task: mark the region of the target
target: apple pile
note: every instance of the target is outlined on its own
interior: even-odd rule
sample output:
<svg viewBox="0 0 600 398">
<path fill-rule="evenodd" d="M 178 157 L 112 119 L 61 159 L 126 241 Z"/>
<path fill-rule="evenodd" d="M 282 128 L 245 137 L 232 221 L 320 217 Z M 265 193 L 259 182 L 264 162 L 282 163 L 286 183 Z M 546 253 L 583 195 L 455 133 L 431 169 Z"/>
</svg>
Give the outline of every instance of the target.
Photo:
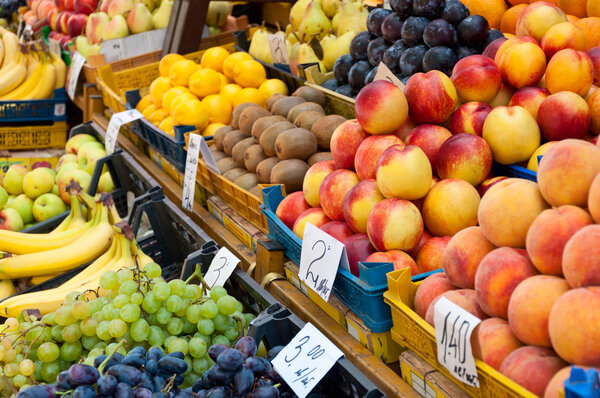
<svg viewBox="0 0 600 398">
<path fill-rule="evenodd" d="M 11 165 L 4 176 L 0 176 L 0 229 L 18 231 L 51 218 L 68 210 L 70 203 L 70 197 L 66 189 L 67 185 L 72 181 L 76 181 L 85 191 L 89 187 L 97 161 L 106 155 L 103 145 L 90 135 L 82 134 L 73 137 L 66 144 L 65 153 L 58 161 L 56 169 L 51 169 L 49 162 L 36 162 L 30 171 L 24 166 L 20 164 Z M 104 170 L 98 182 L 97 192 L 113 192 L 114 184 L 108 171 Z"/>
</svg>

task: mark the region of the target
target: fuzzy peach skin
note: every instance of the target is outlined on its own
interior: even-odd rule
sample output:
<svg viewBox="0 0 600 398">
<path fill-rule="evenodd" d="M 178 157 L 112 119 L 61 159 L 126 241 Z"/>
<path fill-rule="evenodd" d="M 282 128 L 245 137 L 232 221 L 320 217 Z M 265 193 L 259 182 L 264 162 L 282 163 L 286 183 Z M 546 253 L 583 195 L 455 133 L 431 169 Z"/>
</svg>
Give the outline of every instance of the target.
<svg viewBox="0 0 600 398">
<path fill-rule="evenodd" d="M 296 220 L 300 214 L 312 207 L 305 201 L 304 196 L 302 192 L 295 192 L 288 195 L 281 201 L 276 210 L 276 215 L 284 224 L 290 228 L 292 228 Z"/>
<path fill-rule="evenodd" d="M 367 221 L 370 213 L 374 206 L 385 198 L 379 191 L 377 187 L 377 182 L 373 179 L 367 179 L 361 181 L 350 190 L 346 196 L 343 203 L 343 209 L 344 217 L 349 227 L 356 233 L 367 233 Z"/>
<path fill-rule="evenodd" d="M 396 270 L 408 267 L 411 271 L 411 275 L 418 275 L 418 269 L 417 265 L 413 259 L 406 252 L 399 250 L 390 250 L 385 252 L 377 252 L 370 255 L 364 262 L 389 262 L 393 263 L 394 269 Z"/>
<path fill-rule="evenodd" d="M 406 141 L 407 145 L 415 145 L 422 149 L 428 158 L 434 172 L 435 172 L 436 159 L 440 148 L 444 142 L 452 136 L 452 133 L 442 126 L 427 124 L 423 124 L 414 128 L 408 136 Z"/>
<path fill-rule="evenodd" d="M 451 238 L 450 236 L 446 236 L 442 237 L 433 237 L 424 244 L 419 252 L 416 260 L 418 267 L 420 273 L 424 273 L 443 268 L 442 267 L 442 258 L 444 250 Z"/>
<path fill-rule="evenodd" d="M 571 287 L 575 288 L 593 285 L 600 285 L 600 244 L 600 225 L 596 224 L 586 226 L 580 229 L 569 239 L 564 248 L 562 260 L 562 268 L 565 278 Z"/>
<path fill-rule="evenodd" d="M 572 366 L 569 365 L 556 373 L 553 377 L 548 384 L 544 393 L 543 398 L 559 398 L 559 391 L 562 390 L 563 392 L 563 398 L 564 396 L 564 382 L 569 379 L 571 374 Z M 582 368 L 586 370 L 591 367 L 577 365 L 578 368 Z"/>
<path fill-rule="evenodd" d="M 383 152 L 378 162 L 376 176 L 377 184 L 380 191 L 386 198 L 398 198 L 408 200 L 414 200 L 419 199 L 425 196 L 431 187 L 432 177 L 432 168 L 426 155 L 419 147 L 412 145 L 404 147 L 398 145 L 394 145 Z"/>
<path fill-rule="evenodd" d="M 476 328 L 473 333 L 472 340 L 473 357 L 480 359 L 498 371 L 504 359 L 513 351 L 522 346 L 522 344 L 513 333 L 507 321 L 500 318 L 489 318 L 482 321 Z"/>
<path fill-rule="evenodd" d="M 593 84 L 597 86 L 600 85 L 600 45 L 599 47 L 595 47 L 588 50 L 587 53 L 589 56 L 592 62 L 594 69 L 594 80 Z"/>
<path fill-rule="evenodd" d="M 378 251 L 397 250 L 409 251 L 416 247 L 420 239 L 423 232 L 423 221 L 420 213 L 415 205 L 408 201 L 400 199 L 386 199 L 376 204 L 369 215 L 367 223 L 367 229 L 370 241 Z"/>
<path fill-rule="evenodd" d="M 486 103 L 480 102 L 468 102 L 458 107 L 451 117 L 449 127 L 452 134 L 466 133 L 476 135 L 481 137 L 484 121 L 493 108 Z"/>
<path fill-rule="evenodd" d="M 335 161 L 331 160 L 326 160 L 324 161 L 320 161 L 314 164 L 310 167 L 305 176 L 303 182 L 303 192 L 305 200 L 312 206 L 316 207 L 320 206 L 319 192 L 320 186 L 324 178 L 336 169 Z"/>
<path fill-rule="evenodd" d="M 586 52 L 569 49 L 565 49 L 557 52 L 548 63 L 545 75 L 546 84 L 549 92 L 553 94 L 562 91 L 571 91 L 582 96 L 586 95 L 592 85 L 594 77 L 594 70 L 592 60 Z"/>
<path fill-rule="evenodd" d="M 342 169 L 338 169 L 327 175 L 323 180 L 320 187 L 319 192 L 320 203 L 323 210 L 330 219 L 336 221 L 345 221 L 343 210 L 343 203 L 348 192 L 360 181 L 355 173 L 349 170 Z"/>
<path fill-rule="evenodd" d="M 406 121 L 408 114 L 408 104 L 404 93 L 396 85 L 384 80 L 379 80 L 368 84 L 360 91 L 356 98 L 355 107 L 356 117 L 361 126 L 368 132 L 372 134 L 388 134 L 392 133 L 396 130 Z"/>
<path fill-rule="evenodd" d="M 414 299 L 414 310 L 420 317 L 424 319 L 429 306 L 434 299 L 445 292 L 457 289 L 448 280 L 443 271 L 429 276 L 422 281 L 416 291 Z"/>
<path fill-rule="evenodd" d="M 426 73 L 417 73 L 410 77 L 406 84 L 405 93 L 409 106 L 411 118 L 415 121 L 421 123 L 440 124 L 448 120 L 458 104 L 457 92 L 450 78 L 440 71 L 434 70 Z"/>
<path fill-rule="evenodd" d="M 436 167 L 438 174 L 441 179 L 462 179 L 475 186 L 481 183 L 487 177 L 490 172 L 492 164 L 492 152 L 486 141 L 475 135 L 465 133 L 461 133 L 453 136 L 444 142 L 439 151 L 436 162 Z"/>
<path fill-rule="evenodd" d="M 496 108 L 502 106 L 508 106 L 513 95 L 515 91 L 513 88 L 505 84 L 504 83 L 496 96 L 493 100 L 488 103 L 492 108 Z"/>
<path fill-rule="evenodd" d="M 590 187 L 588 198 L 587 206 L 590 213 L 596 224 L 600 223 L 600 172 L 594 179 Z"/>
<path fill-rule="evenodd" d="M 522 11 L 517 21 L 516 30 L 516 36 L 531 36 L 537 40 L 539 43 L 548 29 L 557 24 L 563 22 L 567 22 L 567 18 L 564 12 L 554 4 L 544 1 L 537 1 L 529 5 L 526 9 Z"/>
<path fill-rule="evenodd" d="M 354 166 L 354 160 L 357 149 L 364 139 L 366 139 L 369 135 L 360 125 L 357 120 L 353 119 L 354 120 L 348 120 L 337 127 L 332 135 L 330 143 L 330 150 L 337 167 L 343 169 L 353 170 Z"/>
<path fill-rule="evenodd" d="M 464 58 L 457 62 L 452 70 L 451 80 L 455 87 L 458 95 L 462 102 L 476 101 L 477 102 L 487 102 L 492 100 L 498 92 L 502 83 L 502 77 L 500 71 L 495 63 L 487 57 L 482 55 L 473 55 Z"/>
<path fill-rule="evenodd" d="M 316 207 L 307 210 L 299 215 L 294 224 L 292 229 L 295 234 L 301 239 L 303 239 L 304 231 L 306 223 L 310 223 L 315 226 L 319 227 L 331 221 L 325 214 L 320 207 Z"/>
<path fill-rule="evenodd" d="M 355 154 L 354 165 L 357 175 L 361 180 L 370 179 L 376 179 L 377 162 L 385 150 L 394 145 L 405 146 L 403 141 L 398 137 L 394 135 L 373 135 L 366 138 L 359 146 Z"/>
<path fill-rule="evenodd" d="M 509 106 L 521 106 L 525 108 L 537 121 L 538 111 L 541 104 L 550 94 L 548 90 L 544 88 L 536 87 L 525 87 L 516 91 L 513 95 L 510 101 Z"/>
<path fill-rule="evenodd" d="M 569 48 L 579 51 L 583 51 L 585 48 L 585 35 L 583 31 L 572 23 L 570 22 L 563 22 L 553 26 L 547 30 L 542 39 L 540 44 L 545 53 L 548 60 L 557 52 L 564 49 Z"/>
<path fill-rule="evenodd" d="M 487 318 L 487 316 L 480 307 L 477 300 L 477 295 L 475 291 L 471 289 L 461 289 L 457 290 L 451 290 L 444 293 L 435 298 L 430 304 L 425 315 L 425 319 L 430 325 L 434 326 L 434 311 L 435 305 L 440 298 L 444 297 L 451 301 L 462 308 L 478 318 L 483 320 Z"/>
</svg>

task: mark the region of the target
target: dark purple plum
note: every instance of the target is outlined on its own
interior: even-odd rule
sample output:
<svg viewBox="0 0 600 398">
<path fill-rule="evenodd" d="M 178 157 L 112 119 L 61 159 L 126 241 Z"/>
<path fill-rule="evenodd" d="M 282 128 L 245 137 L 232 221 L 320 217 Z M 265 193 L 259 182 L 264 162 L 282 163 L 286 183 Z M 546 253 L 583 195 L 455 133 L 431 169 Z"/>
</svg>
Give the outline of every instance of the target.
<svg viewBox="0 0 600 398">
<path fill-rule="evenodd" d="M 364 87 L 365 78 L 369 71 L 371 70 L 372 66 L 369 61 L 363 60 L 354 64 L 350 70 L 348 76 L 348 82 L 350 86 L 353 90 L 357 92 Z"/>
<path fill-rule="evenodd" d="M 468 8 L 463 4 L 459 2 L 456 2 L 451 4 L 446 5 L 442 12 L 442 18 L 450 23 L 450 24 L 455 25 L 459 24 L 462 20 L 470 15 Z"/>
<path fill-rule="evenodd" d="M 355 91 L 351 88 L 349 84 L 345 84 L 340 86 L 334 91 L 340 94 L 348 97 L 352 97 L 355 95 Z"/>
<path fill-rule="evenodd" d="M 463 45 L 459 45 L 455 48 L 455 52 L 458 57 L 459 60 L 468 56 L 475 55 L 479 53 L 477 50 L 471 47 Z"/>
<path fill-rule="evenodd" d="M 402 29 L 403 21 L 401 17 L 396 13 L 391 13 L 386 17 L 381 26 L 381 35 L 388 43 L 393 43 L 402 38 Z"/>
<path fill-rule="evenodd" d="M 279 354 L 284 347 L 285 346 L 279 345 L 271 348 L 267 353 L 265 358 L 270 362 Z"/>
<path fill-rule="evenodd" d="M 382 60 L 383 55 L 386 50 L 390 47 L 390 44 L 386 42 L 383 37 L 379 37 L 370 42 L 367 49 L 368 59 L 372 66 L 377 66 Z"/>
<path fill-rule="evenodd" d="M 474 45 L 482 42 L 486 39 L 489 29 L 489 25 L 487 21 L 483 16 L 477 15 L 471 15 L 460 22 L 457 28 L 458 35 L 461 41 L 465 43 Z"/>
<path fill-rule="evenodd" d="M 431 19 L 435 19 L 440 17 L 443 10 L 445 6 L 445 0 L 413 0 L 413 8 L 415 15 L 420 16 L 426 17 Z"/>
<path fill-rule="evenodd" d="M 352 40 L 349 47 L 349 53 L 354 60 L 360 60 L 367 59 L 367 47 L 370 41 L 376 37 L 367 31 L 364 31 L 357 34 Z"/>
<path fill-rule="evenodd" d="M 428 24 L 423 33 L 423 39 L 426 45 L 430 47 L 442 46 L 453 47 L 457 44 L 457 35 L 455 29 L 450 23 L 443 19 L 436 19 Z"/>
<path fill-rule="evenodd" d="M 244 358 L 243 353 L 236 349 L 230 349 L 221 353 L 217 358 L 217 364 L 222 368 L 226 370 L 233 371 L 237 370 L 242 366 Z"/>
<path fill-rule="evenodd" d="M 382 28 L 382 24 L 385 19 L 388 15 L 392 13 L 392 11 L 387 9 L 379 8 L 374 8 L 369 14 L 367 18 L 366 25 L 369 32 L 377 36 L 381 36 Z"/>
<path fill-rule="evenodd" d="M 423 33 L 426 27 L 430 23 L 429 19 L 422 17 L 410 17 L 404 21 L 401 33 L 402 38 L 406 44 L 406 45 L 411 47 L 423 43 Z"/>
<path fill-rule="evenodd" d="M 403 77 L 399 75 L 396 76 L 401 80 L 401 81 L 405 86 L 410 78 L 410 76 L 407 76 Z"/>
<path fill-rule="evenodd" d="M 503 33 L 498 30 L 494 29 L 490 29 L 486 34 L 486 38 L 484 42 L 484 48 L 488 46 L 490 43 L 499 38 L 503 38 L 505 37 Z"/>
<path fill-rule="evenodd" d="M 323 87 L 330 90 L 334 90 L 339 87 L 339 85 L 338 81 L 334 78 L 335 79 L 330 79 L 323 82 L 321 85 Z"/>
<path fill-rule="evenodd" d="M 448 75 L 451 75 L 454 65 L 458 62 L 458 58 L 451 48 L 440 46 L 430 48 L 423 57 L 422 65 L 423 63 L 423 71 L 426 72 L 433 70 L 438 70 Z"/>
<path fill-rule="evenodd" d="M 278 389 L 273 386 L 260 386 L 256 388 L 255 388 L 251 396 L 253 398 L 275 398 L 279 397 L 279 394 Z"/>
<path fill-rule="evenodd" d="M 402 53 L 407 47 L 403 40 L 398 40 L 384 52 L 382 60 L 387 67 L 395 74 L 400 72 L 399 64 L 399 60 Z"/>
<path fill-rule="evenodd" d="M 365 85 L 369 84 L 369 83 L 373 82 L 374 79 L 378 69 L 377 65 L 368 72 L 365 78 Z"/>
<path fill-rule="evenodd" d="M 410 76 L 423 70 L 422 64 L 423 58 L 425 54 L 428 50 L 427 46 L 423 45 L 419 45 L 414 47 L 409 48 L 403 51 L 399 61 L 399 65 L 402 75 L 406 76 Z"/>
<path fill-rule="evenodd" d="M 355 61 L 349 54 L 347 54 L 340 57 L 335 61 L 333 69 L 335 79 L 337 80 L 340 85 L 347 83 L 348 79 L 348 74 L 350 69 L 353 65 Z"/>
<path fill-rule="evenodd" d="M 393 11 L 399 15 L 405 18 L 414 15 L 413 6 L 412 7 L 413 0 L 390 0 L 390 5 Z"/>
</svg>

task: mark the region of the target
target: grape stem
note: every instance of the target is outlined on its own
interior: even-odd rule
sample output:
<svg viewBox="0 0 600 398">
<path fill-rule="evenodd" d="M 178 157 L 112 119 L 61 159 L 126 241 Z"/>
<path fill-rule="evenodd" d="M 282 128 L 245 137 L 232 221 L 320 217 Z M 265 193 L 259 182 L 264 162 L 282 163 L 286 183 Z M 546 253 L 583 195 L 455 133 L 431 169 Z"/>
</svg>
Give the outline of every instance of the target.
<svg viewBox="0 0 600 398">
<path fill-rule="evenodd" d="M 19 393 L 18 392 L 14 386 L 8 378 L 3 374 L 1 375 L 3 379 L 10 388 L 13 393 L 15 394 Z"/>
<path fill-rule="evenodd" d="M 117 351 L 120 348 L 126 343 L 126 340 L 121 340 L 114 348 L 104 361 L 99 365 L 98 370 L 100 374 L 103 374 L 103 371 L 106 366 L 108 362 Z"/>
<path fill-rule="evenodd" d="M 189 284 L 196 276 L 200 280 L 200 284 L 202 287 L 202 291 L 203 295 L 206 295 L 210 289 L 204 279 L 201 270 L 200 264 L 198 264 L 195 271 L 184 283 Z"/>
<path fill-rule="evenodd" d="M 47 325 L 48 324 L 43 324 L 41 332 L 38 335 L 30 344 L 25 353 L 24 358 L 27 358 L 28 355 L 30 350 L 33 345 L 41 336 Z"/>
<path fill-rule="evenodd" d="M 168 381 L 167 385 L 164 387 L 163 392 L 168 394 L 173 387 L 174 385 L 174 380 L 176 376 L 176 374 L 167 379 Z"/>
</svg>

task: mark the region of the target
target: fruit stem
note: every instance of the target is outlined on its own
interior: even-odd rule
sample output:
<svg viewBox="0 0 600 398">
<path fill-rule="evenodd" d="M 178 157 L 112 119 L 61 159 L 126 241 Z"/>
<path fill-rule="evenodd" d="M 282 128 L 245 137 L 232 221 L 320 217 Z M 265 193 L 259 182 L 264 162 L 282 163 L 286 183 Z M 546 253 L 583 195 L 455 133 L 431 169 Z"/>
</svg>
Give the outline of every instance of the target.
<svg viewBox="0 0 600 398">
<path fill-rule="evenodd" d="M 103 362 L 99 365 L 98 370 L 100 374 L 103 374 L 103 371 L 106 366 L 106 365 L 110 359 L 117 351 L 120 348 L 126 343 L 126 340 L 121 340 L 113 349 L 111 352 Z"/>
</svg>

